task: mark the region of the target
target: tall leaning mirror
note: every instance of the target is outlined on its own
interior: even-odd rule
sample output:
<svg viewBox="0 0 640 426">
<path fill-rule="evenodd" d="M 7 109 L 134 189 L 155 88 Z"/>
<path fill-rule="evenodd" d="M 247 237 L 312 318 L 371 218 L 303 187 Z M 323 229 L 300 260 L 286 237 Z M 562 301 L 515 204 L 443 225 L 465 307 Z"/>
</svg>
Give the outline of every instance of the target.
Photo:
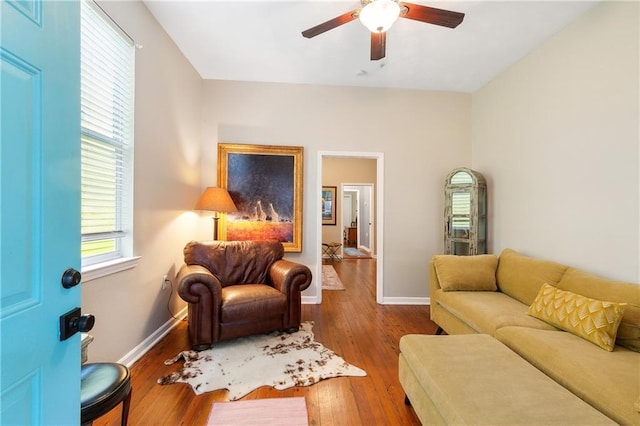
<svg viewBox="0 0 640 426">
<path fill-rule="evenodd" d="M 450 172 L 446 178 L 445 189 L 444 236 L 445 254 L 468 255 L 485 254 L 487 250 L 486 240 L 487 236 L 487 198 L 486 181 L 481 174 L 468 168 L 457 168 Z"/>
</svg>

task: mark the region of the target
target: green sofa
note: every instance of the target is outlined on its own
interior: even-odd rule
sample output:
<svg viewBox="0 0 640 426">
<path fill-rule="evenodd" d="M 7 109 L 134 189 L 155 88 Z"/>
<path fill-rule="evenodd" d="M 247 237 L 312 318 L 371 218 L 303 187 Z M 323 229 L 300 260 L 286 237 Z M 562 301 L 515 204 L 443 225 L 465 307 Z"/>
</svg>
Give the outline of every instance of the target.
<svg viewBox="0 0 640 426">
<path fill-rule="evenodd" d="M 611 419 L 620 424 L 640 424 L 639 400 L 640 396 L 640 285 L 609 280 L 554 262 L 529 257 L 507 248 L 497 257 L 492 255 L 461 257 L 434 256 L 430 264 L 430 287 L 431 319 L 450 335 L 467 334 L 485 334 L 493 337 L 569 391 Z M 611 341 L 611 351 L 602 348 L 571 331 L 564 331 L 527 313 L 544 283 L 562 290 L 597 300 L 626 304 L 618 321 L 615 347 Z"/>
</svg>

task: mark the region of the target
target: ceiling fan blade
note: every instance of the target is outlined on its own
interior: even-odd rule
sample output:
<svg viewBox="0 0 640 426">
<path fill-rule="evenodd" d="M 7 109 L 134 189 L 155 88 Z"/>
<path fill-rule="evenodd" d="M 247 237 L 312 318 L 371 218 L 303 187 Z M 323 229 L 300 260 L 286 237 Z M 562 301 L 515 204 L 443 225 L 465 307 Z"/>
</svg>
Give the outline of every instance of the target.
<svg viewBox="0 0 640 426">
<path fill-rule="evenodd" d="M 348 23 L 357 18 L 358 14 L 358 8 L 330 20 L 308 29 L 302 32 L 302 35 L 306 38 L 311 38 L 344 24 Z"/>
<path fill-rule="evenodd" d="M 403 10 L 400 15 L 400 17 L 411 19 L 423 22 L 446 27 L 453 28 L 457 27 L 462 21 L 465 15 L 462 13 L 435 8 L 409 3 L 403 2 L 399 4 Z"/>
<path fill-rule="evenodd" d="M 371 60 L 377 60 L 381 59 L 385 57 L 386 45 L 386 32 L 381 32 L 377 33 L 372 31 L 371 36 Z"/>
</svg>

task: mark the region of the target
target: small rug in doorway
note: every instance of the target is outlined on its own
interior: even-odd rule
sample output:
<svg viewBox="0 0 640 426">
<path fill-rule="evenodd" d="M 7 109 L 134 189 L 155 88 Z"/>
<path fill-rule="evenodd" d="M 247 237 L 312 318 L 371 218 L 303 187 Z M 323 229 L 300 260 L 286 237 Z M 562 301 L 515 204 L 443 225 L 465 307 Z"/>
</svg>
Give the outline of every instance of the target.
<svg viewBox="0 0 640 426">
<path fill-rule="evenodd" d="M 343 248 L 343 255 L 346 257 L 370 258 L 370 255 L 365 253 L 360 250 L 359 249 L 346 247 L 347 248 Z"/>
<path fill-rule="evenodd" d="M 308 418 L 305 397 L 289 397 L 287 398 L 277 398 L 259 399 L 228 402 L 214 402 L 208 419 L 207 426 L 234 425 L 271 425 L 294 426 L 308 426 Z"/>
<path fill-rule="evenodd" d="M 322 265 L 322 290 L 345 290 L 345 286 L 341 281 L 332 265 Z"/>
<path fill-rule="evenodd" d="M 183 351 L 173 358 L 165 361 L 166 366 L 173 364 L 184 358 L 184 366 L 177 371 L 158 379 L 158 384 L 188 383 L 197 395 L 220 389 L 228 389 L 228 400 L 238 400 L 257 388 L 269 385 L 280 391 L 295 386 L 308 386 L 327 378 L 347 376 L 366 376 L 366 372 L 348 363 L 334 352 L 315 341 L 312 330 L 313 322 L 308 321 L 302 323 L 299 331 L 294 333 L 276 332 L 240 338 L 228 341 L 215 343 L 212 348 L 200 352 L 194 351 Z"/>
</svg>

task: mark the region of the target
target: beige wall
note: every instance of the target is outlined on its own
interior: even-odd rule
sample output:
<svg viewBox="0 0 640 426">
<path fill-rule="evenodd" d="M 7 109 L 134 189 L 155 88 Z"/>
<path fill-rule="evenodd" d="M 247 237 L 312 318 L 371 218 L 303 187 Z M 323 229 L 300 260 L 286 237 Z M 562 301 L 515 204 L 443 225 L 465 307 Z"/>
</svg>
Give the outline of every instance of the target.
<svg viewBox="0 0 640 426">
<path fill-rule="evenodd" d="M 324 157 L 322 163 L 322 186 L 337 186 L 337 216 L 336 225 L 322 225 L 322 242 L 343 242 L 343 233 L 340 224 L 340 219 L 343 199 L 341 189 L 341 184 L 356 184 L 367 183 L 374 184 L 373 195 L 372 193 L 374 208 L 375 210 L 375 186 L 377 179 L 377 161 L 373 159 L 342 158 L 328 157 Z M 350 224 L 342 224 L 347 227 Z M 373 226 L 375 230 L 375 222 Z M 373 242 L 375 245 L 375 238 Z"/>
<path fill-rule="evenodd" d="M 443 249 L 441 218 L 443 209 L 442 190 L 444 177 L 454 167 L 471 165 L 470 128 L 471 96 L 467 94 L 437 92 L 262 83 L 252 83 L 208 80 L 204 82 L 203 133 L 203 182 L 216 183 L 217 142 L 294 145 L 304 147 L 303 251 L 299 254 L 287 254 L 288 258 L 300 261 L 316 271 L 322 253 L 319 228 L 320 190 L 318 158 L 320 151 L 355 152 L 376 152 L 384 154 L 384 298 L 392 302 L 428 297 L 428 285 L 425 270 L 425 261 Z M 317 297 L 316 288 L 314 284 L 303 296 Z"/>
<path fill-rule="evenodd" d="M 199 239 L 211 232 L 209 221 L 199 227 L 201 221 L 191 210 L 200 192 L 201 102 L 202 80 L 146 9 L 141 2 L 100 2 L 101 6 L 119 23 L 142 48 L 136 50 L 135 112 L 134 253 L 142 258 L 137 268 L 82 284 L 82 310 L 96 315 L 96 324 L 91 333 L 95 339 L 89 350 L 90 361 L 119 360 L 170 319 L 167 308 L 168 290 L 161 290 L 162 275 L 167 274 L 172 277 L 182 262 L 182 248 L 190 239 Z M 183 305 L 175 302 L 176 295 L 174 291 L 173 312 L 179 311 Z"/>
<path fill-rule="evenodd" d="M 556 260 L 613 278 L 635 282 L 639 281 L 639 113 L 639 7 L 637 2 L 604 2 L 563 30 L 473 95 L 473 167 L 488 177 L 490 200 L 490 245 L 496 252 L 510 246 L 526 253 Z"/>
</svg>

